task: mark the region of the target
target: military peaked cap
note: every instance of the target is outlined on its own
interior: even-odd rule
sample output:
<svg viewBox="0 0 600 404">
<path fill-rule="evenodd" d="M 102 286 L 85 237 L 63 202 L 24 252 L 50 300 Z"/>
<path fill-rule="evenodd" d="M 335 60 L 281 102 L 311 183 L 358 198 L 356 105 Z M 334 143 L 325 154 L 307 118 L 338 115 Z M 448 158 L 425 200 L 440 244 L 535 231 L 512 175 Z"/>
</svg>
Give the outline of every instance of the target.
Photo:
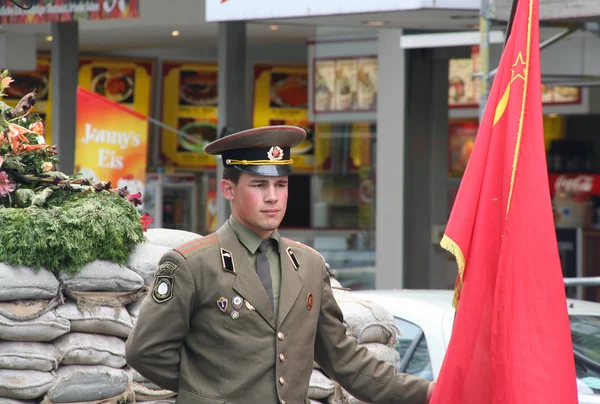
<svg viewBox="0 0 600 404">
<path fill-rule="evenodd" d="M 290 149 L 305 140 L 306 133 L 304 129 L 295 126 L 277 125 L 279 126 L 261 127 L 242 131 L 218 139 L 206 145 L 204 150 L 207 154 L 216 155 L 221 154 L 224 167 L 232 167 L 257 175 L 268 176 L 285 176 L 293 174 L 292 163 L 290 156 Z"/>
</svg>

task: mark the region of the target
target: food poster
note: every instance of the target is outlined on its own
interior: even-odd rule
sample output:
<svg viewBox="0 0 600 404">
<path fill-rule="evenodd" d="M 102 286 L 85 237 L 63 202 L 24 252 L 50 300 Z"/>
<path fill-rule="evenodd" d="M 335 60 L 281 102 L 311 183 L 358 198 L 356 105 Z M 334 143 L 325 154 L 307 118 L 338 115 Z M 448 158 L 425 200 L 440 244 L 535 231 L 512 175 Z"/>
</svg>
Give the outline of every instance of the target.
<svg viewBox="0 0 600 404">
<path fill-rule="evenodd" d="M 356 109 L 356 99 L 358 83 L 358 63 L 357 59 L 342 59 L 336 61 L 336 75 L 334 97 L 334 104 L 336 111 L 351 111 Z"/>
<path fill-rule="evenodd" d="M 313 113 L 334 112 L 376 111 L 377 96 L 378 64 L 377 57 L 364 57 L 329 59 L 319 59 L 314 62 L 314 72 Z"/>
<path fill-rule="evenodd" d="M 48 23 L 92 20 L 113 19 L 128 19 L 139 18 L 139 0 L 87 0 L 83 1 L 79 0 L 44 0 L 32 1 L 15 0 L 1 2 L 0 9 L 0 24 L 25 24 Z M 27 9 L 26 5 L 31 5 Z"/>
<path fill-rule="evenodd" d="M 313 97 L 314 113 L 325 112 L 329 112 L 334 110 L 333 100 L 333 96 L 335 89 L 335 85 L 336 69 L 334 60 L 316 60 L 314 67 L 314 88 Z"/>
<path fill-rule="evenodd" d="M 51 127 L 52 123 L 51 104 L 51 89 L 50 60 L 49 56 L 42 55 L 37 57 L 36 71 L 11 71 L 11 76 L 14 80 L 5 92 L 6 94 L 2 101 L 14 108 L 21 98 L 28 93 L 34 91 L 36 95 L 36 103 L 33 110 L 35 113 L 39 114 L 43 121 L 46 143 L 52 144 Z"/>
<path fill-rule="evenodd" d="M 177 129 L 180 133 L 176 133 L 167 129 L 162 129 L 162 153 L 168 164 L 197 169 L 215 167 L 215 156 L 205 154 L 203 150 L 205 145 L 217 138 L 218 132 L 218 68 L 215 63 L 197 64 L 189 64 L 173 62 L 163 64 L 163 82 L 162 119 L 165 124 Z"/>
<path fill-rule="evenodd" d="M 358 76 L 357 99 L 357 109 L 363 111 L 372 110 L 376 110 L 377 94 L 378 66 L 378 60 L 375 56 L 371 58 L 362 58 L 358 59 Z"/>
<path fill-rule="evenodd" d="M 548 86 L 543 84 L 542 87 L 542 102 L 546 104 L 577 104 L 581 102 L 581 92 L 580 88 L 574 87 L 565 87 L 561 86 L 555 87 Z"/>
<path fill-rule="evenodd" d="M 254 73 L 253 100 L 253 127 L 277 125 L 292 125 L 304 128 L 308 134 L 306 140 L 299 145 L 291 149 L 291 157 L 294 161 L 293 165 L 295 172 L 312 172 L 314 161 L 314 125 L 308 121 L 308 74 L 306 66 L 264 65 L 255 65 Z"/>
<path fill-rule="evenodd" d="M 145 116 L 150 114 L 152 68 L 152 61 L 136 60 L 126 60 L 91 58 L 80 58 L 79 85 L 84 88 L 131 109 Z"/>
<path fill-rule="evenodd" d="M 450 108 L 471 107 L 476 107 L 479 105 L 480 83 L 480 79 L 473 76 L 481 71 L 479 46 L 473 46 L 472 51 L 471 58 L 459 59 L 450 59 L 449 64 L 448 104 Z M 554 87 L 542 84 L 542 103 L 546 105 L 577 104 L 581 104 L 581 89 L 576 87 Z M 490 66 L 490 70 L 494 70 L 494 66 Z"/>
<path fill-rule="evenodd" d="M 449 125 L 449 175 L 453 177 L 461 177 L 464 173 L 470 156 L 475 143 L 475 139 L 478 131 L 478 122 L 475 118 L 474 120 L 459 120 L 451 121 Z"/>
<path fill-rule="evenodd" d="M 75 172 L 81 173 L 87 178 L 97 181 L 111 182 L 114 189 L 126 187 L 130 193 L 144 192 L 144 184 L 146 177 L 146 172 L 148 137 L 148 124 L 145 116 L 137 113 L 126 107 L 80 87 L 77 92 L 76 148 L 75 153 Z"/>
</svg>

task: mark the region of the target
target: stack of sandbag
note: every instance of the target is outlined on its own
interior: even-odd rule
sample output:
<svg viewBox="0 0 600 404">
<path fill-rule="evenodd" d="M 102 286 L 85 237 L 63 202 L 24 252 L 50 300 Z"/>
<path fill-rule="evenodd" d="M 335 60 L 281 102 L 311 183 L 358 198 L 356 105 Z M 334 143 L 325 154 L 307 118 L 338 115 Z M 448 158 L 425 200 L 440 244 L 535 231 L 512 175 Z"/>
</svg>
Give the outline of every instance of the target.
<svg viewBox="0 0 600 404">
<path fill-rule="evenodd" d="M 389 363 L 396 367 L 400 364 L 400 355 L 394 348 L 397 343 L 398 330 L 393 317 L 385 308 L 374 303 L 357 299 L 341 286 L 337 279 L 331 279 L 333 294 L 344 315 L 344 322 L 346 326 L 346 334 L 356 339 L 359 345 L 367 349 L 379 359 Z M 310 379 L 308 397 L 315 403 L 346 404 L 359 404 L 363 402 L 355 398 L 334 381 L 328 378 L 320 369 L 317 363 L 314 363 L 313 371 Z"/>
<path fill-rule="evenodd" d="M 0 277 L 2 284 L 0 291 L 0 403 L 104 403 L 145 402 L 159 404 L 175 403 L 174 392 L 164 390 L 146 380 L 125 363 L 125 342 L 135 323 L 141 300 L 147 293 L 161 256 L 170 249 L 199 236 L 193 233 L 153 228 L 147 232 L 148 242 L 137 246 L 125 265 L 99 260 L 86 264 L 77 275 L 55 274 L 46 270 L 0 263 Z"/>
</svg>

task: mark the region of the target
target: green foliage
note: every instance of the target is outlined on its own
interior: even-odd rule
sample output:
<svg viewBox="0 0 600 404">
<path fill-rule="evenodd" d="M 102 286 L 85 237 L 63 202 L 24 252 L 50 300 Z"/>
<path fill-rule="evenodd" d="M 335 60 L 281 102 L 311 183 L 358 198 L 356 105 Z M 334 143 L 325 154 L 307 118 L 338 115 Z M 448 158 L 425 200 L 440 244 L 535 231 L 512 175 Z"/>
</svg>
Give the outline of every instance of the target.
<svg viewBox="0 0 600 404">
<path fill-rule="evenodd" d="M 0 261 L 13 265 L 23 264 L 38 269 L 42 267 L 55 272 L 77 273 L 82 266 L 97 259 L 108 260 L 124 264 L 136 245 L 144 241 L 144 234 L 139 222 L 140 218 L 139 214 L 131 203 L 115 193 L 106 191 L 82 193 L 57 190 L 47 201 L 47 207 L 9 208 L 0 208 Z"/>
</svg>

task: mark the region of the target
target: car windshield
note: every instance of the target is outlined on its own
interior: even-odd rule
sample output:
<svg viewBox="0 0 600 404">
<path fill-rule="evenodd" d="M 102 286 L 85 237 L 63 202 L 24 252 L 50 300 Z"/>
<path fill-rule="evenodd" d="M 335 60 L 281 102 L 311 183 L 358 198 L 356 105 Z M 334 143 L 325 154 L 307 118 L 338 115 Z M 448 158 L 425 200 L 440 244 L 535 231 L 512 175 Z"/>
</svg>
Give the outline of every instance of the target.
<svg viewBox="0 0 600 404">
<path fill-rule="evenodd" d="M 575 356 L 577 377 L 581 392 L 600 394 L 600 316 L 570 315 L 571 331 Z M 585 391 L 587 386 L 589 390 Z"/>
</svg>

